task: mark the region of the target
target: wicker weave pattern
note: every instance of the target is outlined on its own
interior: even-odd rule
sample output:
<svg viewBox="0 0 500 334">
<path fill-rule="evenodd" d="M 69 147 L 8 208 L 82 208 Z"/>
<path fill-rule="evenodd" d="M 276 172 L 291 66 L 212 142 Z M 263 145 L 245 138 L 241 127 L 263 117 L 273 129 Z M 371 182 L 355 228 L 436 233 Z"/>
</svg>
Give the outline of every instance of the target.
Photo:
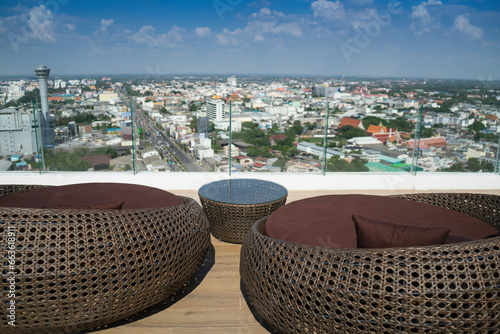
<svg viewBox="0 0 500 334">
<path fill-rule="evenodd" d="M 500 228 L 500 196 L 496 196 L 480 194 L 452 193 L 443 194 L 436 193 L 432 194 L 420 194 L 398 195 L 392 197 L 394 197 L 406 199 L 442 207 L 462 213 L 466 214 L 473 217 L 481 220 L 497 228 Z"/>
<path fill-rule="evenodd" d="M 44 188 L 48 186 L 40 185 L 3 185 L 1 186 L 0 187 L 0 197 L 3 197 L 12 194 L 24 192 L 41 188 Z"/>
<path fill-rule="evenodd" d="M 96 327 L 127 317 L 159 302 L 178 290 L 192 275 L 203 262 L 210 245 L 209 225 L 200 205 L 190 198 L 182 197 L 184 205 L 165 208 L 141 210 L 59 210 L 0 208 L 0 254 L 3 260 L 1 288 L 3 305 L 9 302 L 7 276 L 8 267 L 5 261 L 7 254 L 7 227 L 13 225 L 16 241 L 16 327 L 7 326 L 6 306 L 0 309 L 0 332 L 19 333 L 68 333 Z M 0 188 L 1 195 L 12 191 Z M 23 187 L 16 187 L 15 192 L 23 191 Z"/>
<path fill-rule="evenodd" d="M 424 247 L 381 249 L 337 249 L 300 245 L 269 238 L 262 235 L 265 218 L 252 226 L 244 241 L 241 252 L 240 271 L 242 282 L 250 302 L 257 312 L 277 331 L 286 333 L 500 333 L 500 237 L 456 244 Z M 499 196 L 460 194 L 419 194 L 400 197 L 458 209 L 498 226 Z"/>
<path fill-rule="evenodd" d="M 246 234 L 250 228 L 255 222 L 263 217 L 267 216 L 282 206 L 286 203 L 286 197 L 272 202 L 262 204 L 246 205 L 229 204 L 213 201 L 200 196 L 200 200 L 210 223 L 210 232 L 218 239 L 226 242 L 235 243 L 242 243 Z"/>
</svg>

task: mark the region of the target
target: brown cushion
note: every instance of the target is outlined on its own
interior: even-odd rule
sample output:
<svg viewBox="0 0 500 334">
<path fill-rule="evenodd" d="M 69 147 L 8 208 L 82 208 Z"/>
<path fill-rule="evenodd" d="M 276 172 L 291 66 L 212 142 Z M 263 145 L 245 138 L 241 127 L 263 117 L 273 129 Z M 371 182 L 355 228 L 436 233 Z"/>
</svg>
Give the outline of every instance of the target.
<svg viewBox="0 0 500 334">
<path fill-rule="evenodd" d="M 264 227 L 264 234 L 275 239 L 301 244 L 317 246 L 347 248 L 357 248 L 357 242 L 355 225 L 352 219 L 352 215 L 358 215 L 384 222 L 404 222 L 404 225 L 430 228 L 441 227 L 451 230 L 446 243 L 451 243 L 481 239 L 498 232 L 494 227 L 475 218 L 452 210 L 436 206 L 403 199 L 384 196 L 362 195 L 329 195 L 308 198 L 290 203 L 273 212 L 267 220 Z"/>
<path fill-rule="evenodd" d="M 383 222 L 371 219 L 363 216 L 353 215 L 352 218 L 355 224 L 358 247 L 363 248 L 384 248 L 401 247 L 426 246 L 444 244 L 450 231 L 448 228 L 430 228 L 400 225 L 387 222 Z"/>
<path fill-rule="evenodd" d="M 82 203 L 82 202 L 75 204 L 71 204 L 65 203 L 67 204 L 44 205 L 39 208 L 46 209 L 93 209 L 98 210 L 96 209 L 103 210 L 107 209 L 110 210 L 118 210 L 122 209 L 124 201 L 120 201 L 116 202 L 112 202 L 90 203 Z"/>
<path fill-rule="evenodd" d="M 183 204 L 182 200 L 175 195 L 166 191 L 156 188 L 139 185 L 115 183 L 85 183 L 83 184 L 76 184 L 42 188 L 22 193 L 13 194 L 0 198 L 0 207 L 44 208 L 45 209 L 137 209 L 158 208 L 174 206 Z"/>
<path fill-rule="evenodd" d="M 497 232 L 497 233 L 490 235 L 486 237 L 485 238 L 485 239 L 492 238 L 500 237 L 500 231 Z"/>
</svg>

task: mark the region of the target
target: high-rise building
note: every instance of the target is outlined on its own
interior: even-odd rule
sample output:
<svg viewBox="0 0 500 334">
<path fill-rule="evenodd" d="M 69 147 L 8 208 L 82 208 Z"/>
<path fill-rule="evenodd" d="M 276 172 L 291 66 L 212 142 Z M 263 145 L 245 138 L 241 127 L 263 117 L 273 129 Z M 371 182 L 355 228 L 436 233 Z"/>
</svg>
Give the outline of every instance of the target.
<svg viewBox="0 0 500 334">
<path fill-rule="evenodd" d="M 36 129 L 38 125 L 35 120 L 32 113 L 25 113 L 15 109 L 8 108 L 0 110 L 0 154 L 5 155 L 9 155 L 18 153 L 23 154 L 32 154 L 37 152 L 37 142 Z"/>
<path fill-rule="evenodd" d="M 234 77 L 229 77 L 227 80 L 228 85 L 231 86 L 235 86 L 237 85 L 237 81 L 236 77 L 232 76 Z"/>
<path fill-rule="evenodd" d="M 34 70 L 39 82 L 40 100 L 41 107 L 40 122 L 41 129 L 40 130 L 43 145 L 53 145 L 55 136 L 54 135 L 54 118 L 50 115 L 48 99 L 48 84 L 47 80 L 50 73 L 50 69 L 43 65 L 40 65 Z"/>
<path fill-rule="evenodd" d="M 213 122 L 218 121 L 222 121 L 225 119 L 225 115 L 224 106 L 225 104 L 223 100 L 211 100 L 207 102 L 207 115 L 209 119 L 209 121 Z"/>
</svg>

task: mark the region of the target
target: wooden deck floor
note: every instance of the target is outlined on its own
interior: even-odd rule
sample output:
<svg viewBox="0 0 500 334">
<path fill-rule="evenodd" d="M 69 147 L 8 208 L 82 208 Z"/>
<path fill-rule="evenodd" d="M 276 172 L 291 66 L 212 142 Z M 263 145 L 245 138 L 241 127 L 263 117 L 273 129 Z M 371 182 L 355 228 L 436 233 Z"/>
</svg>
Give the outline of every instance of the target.
<svg viewBox="0 0 500 334">
<path fill-rule="evenodd" d="M 156 334 L 165 333 L 180 334 L 195 333 L 220 334 L 229 333 L 233 334 L 268 333 L 272 332 L 261 323 L 258 315 L 254 315 L 250 310 L 245 300 L 240 286 L 239 263 L 241 245 L 231 244 L 219 241 L 212 237 L 212 247 L 203 265 L 186 287 L 182 289 L 173 297 L 143 312 L 93 332 L 101 334 L 137 334 L 141 333 Z M 299 199 L 333 193 L 316 191 L 312 192 L 293 192 L 289 194 L 288 203 Z M 196 191 L 171 191 L 179 195 L 188 196 L 199 200 Z M 394 192 L 365 192 L 371 194 L 384 195 L 397 194 Z M 491 193 L 500 195 L 500 191 Z"/>
<path fill-rule="evenodd" d="M 239 260 L 240 245 L 230 244 L 219 241 L 212 237 L 212 247 L 202 267 L 186 287 L 177 296 L 162 303 L 140 314 L 115 325 L 115 327 L 99 331 L 101 334 L 173 333 L 171 334 L 198 333 L 270 333 L 255 318 L 249 309 L 240 289 Z"/>
</svg>

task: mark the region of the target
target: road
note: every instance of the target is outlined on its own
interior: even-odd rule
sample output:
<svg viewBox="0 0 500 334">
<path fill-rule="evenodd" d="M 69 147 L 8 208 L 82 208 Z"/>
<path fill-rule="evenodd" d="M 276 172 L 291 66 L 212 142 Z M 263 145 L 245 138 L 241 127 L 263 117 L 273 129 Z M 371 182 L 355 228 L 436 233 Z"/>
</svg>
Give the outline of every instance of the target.
<svg viewBox="0 0 500 334">
<path fill-rule="evenodd" d="M 184 171 L 183 165 L 188 172 L 204 172 L 203 168 L 177 145 L 174 140 L 172 140 L 162 131 L 158 129 L 153 125 L 153 121 L 146 115 L 145 115 L 140 107 L 132 99 L 135 119 L 137 126 L 142 126 L 145 135 L 151 140 L 153 145 L 169 160 L 171 161 L 170 167 L 172 171 Z M 179 161 L 182 165 L 176 163 L 175 159 L 170 159 L 170 153 Z"/>
</svg>

